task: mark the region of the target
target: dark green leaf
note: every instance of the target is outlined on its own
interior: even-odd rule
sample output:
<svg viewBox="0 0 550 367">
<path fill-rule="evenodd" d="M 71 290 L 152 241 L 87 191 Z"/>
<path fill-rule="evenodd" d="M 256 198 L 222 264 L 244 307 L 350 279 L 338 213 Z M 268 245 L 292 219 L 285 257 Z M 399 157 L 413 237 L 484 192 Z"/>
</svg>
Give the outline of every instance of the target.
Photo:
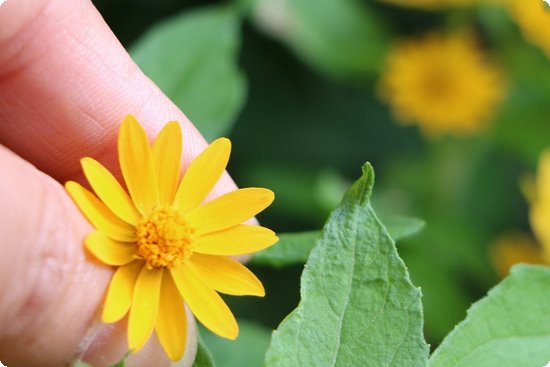
<svg viewBox="0 0 550 367">
<path fill-rule="evenodd" d="M 184 13 L 159 24 L 147 32 L 131 49 L 131 55 L 144 72 L 171 98 L 208 140 L 228 133 L 245 101 L 246 87 L 245 79 L 238 69 L 237 65 L 240 37 L 240 19 L 238 14 L 232 7 L 218 6 Z"/>
<path fill-rule="evenodd" d="M 266 357 L 266 367 L 311 366 L 378 366 L 427 366 L 428 347 L 424 340 L 422 332 L 423 321 L 420 290 L 411 283 L 405 265 L 399 257 L 393 242 L 371 207 L 370 198 L 374 182 L 374 173 L 370 164 L 363 166 L 363 175 L 350 189 L 339 206 L 331 215 L 316 246 L 310 256 L 301 279 L 301 301 L 297 309 L 288 316 L 274 333 L 271 346 Z"/>
<path fill-rule="evenodd" d="M 212 356 L 210 352 L 202 340 L 202 339 L 199 338 L 196 357 L 192 367 L 215 367 L 216 365 Z"/>
<path fill-rule="evenodd" d="M 511 275 L 490 291 L 486 297 L 476 303 L 469 309 L 467 318 L 453 330 L 431 357 L 431 367 L 468 367 L 472 366 L 495 367 L 507 367 L 526 366 L 541 367 L 550 361 L 550 324 L 548 320 L 550 305 L 548 298 L 550 291 L 550 271 L 549 267 L 520 265 L 512 269 Z"/>
</svg>

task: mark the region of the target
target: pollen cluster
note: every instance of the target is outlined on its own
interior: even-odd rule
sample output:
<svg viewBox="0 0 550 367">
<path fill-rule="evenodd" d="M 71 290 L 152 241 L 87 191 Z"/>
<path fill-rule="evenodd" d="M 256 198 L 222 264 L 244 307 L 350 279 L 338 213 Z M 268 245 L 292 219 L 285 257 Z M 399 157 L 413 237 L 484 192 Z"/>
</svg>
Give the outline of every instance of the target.
<svg viewBox="0 0 550 367">
<path fill-rule="evenodd" d="M 138 257 L 146 261 L 147 265 L 150 269 L 155 268 L 171 268 L 180 265 L 192 255 L 191 246 L 194 236 L 194 229 L 188 225 L 181 215 L 171 208 L 161 208 L 153 211 L 142 219 L 136 227 L 136 244 L 138 248 Z"/>
</svg>

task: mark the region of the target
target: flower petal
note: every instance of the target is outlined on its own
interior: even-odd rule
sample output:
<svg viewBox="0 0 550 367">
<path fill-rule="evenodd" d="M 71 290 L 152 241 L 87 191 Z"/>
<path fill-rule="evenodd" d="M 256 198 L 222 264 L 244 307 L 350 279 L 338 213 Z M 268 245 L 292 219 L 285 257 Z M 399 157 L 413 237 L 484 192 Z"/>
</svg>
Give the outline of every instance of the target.
<svg viewBox="0 0 550 367">
<path fill-rule="evenodd" d="M 85 240 L 85 246 L 95 257 L 107 265 L 118 266 L 127 264 L 135 260 L 136 248 L 134 245 L 128 243 L 115 241 L 106 236 L 105 234 L 99 231 L 96 231 L 89 234 Z"/>
<path fill-rule="evenodd" d="M 160 205 L 165 205 L 172 204 L 175 196 L 179 179 L 182 148 L 182 137 L 180 125 L 176 121 L 171 121 L 165 125 L 157 137 L 153 145 L 152 150 L 153 157 L 156 173 Z"/>
<path fill-rule="evenodd" d="M 231 142 L 225 138 L 220 138 L 211 143 L 208 147 L 191 162 L 184 175 L 176 195 L 174 205 L 181 213 L 185 213 L 199 206 L 220 178 L 226 167 L 229 159 L 231 148 Z"/>
<path fill-rule="evenodd" d="M 128 115 L 123 122 L 121 126 L 118 141 L 118 150 L 121 169 L 127 186 L 136 208 L 143 214 L 149 213 L 153 208 L 159 204 L 158 197 L 158 189 L 151 149 L 145 132 L 133 116 Z"/>
<path fill-rule="evenodd" d="M 266 248 L 276 243 L 278 239 L 274 232 L 267 228 L 255 225 L 238 225 L 228 229 L 203 235 L 196 240 L 197 244 L 193 251 L 204 254 L 231 256 L 257 252 Z"/>
<path fill-rule="evenodd" d="M 194 271 L 194 269 L 185 265 L 172 268 L 171 271 L 174 281 L 182 297 L 198 320 L 207 328 L 216 334 L 223 337 L 234 340 L 238 334 L 238 325 L 233 315 L 226 304 L 218 294 L 202 280 L 202 277 Z"/>
<path fill-rule="evenodd" d="M 169 272 L 165 271 L 163 275 L 160 298 L 158 317 L 157 323 L 155 329 L 160 342 L 169 358 L 173 361 L 177 361 L 181 359 L 185 351 L 187 331 L 187 324 L 183 300 Z"/>
<path fill-rule="evenodd" d="M 271 204 L 274 199 L 274 195 L 272 191 L 262 188 L 246 188 L 233 191 L 217 198 L 189 212 L 186 217 L 189 222 L 197 231 L 198 235 L 217 231 L 235 226 L 251 218 L 263 210 Z"/>
<path fill-rule="evenodd" d="M 130 224 L 134 225 L 138 222 L 140 215 L 128 194 L 111 173 L 97 161 L 91 158 L 82 158 L 81 163 L 85 175 L 95 193 L 112 212 L 120 218 Z"/>
<path fill-rule="evenodd" d="M 69 181 L 64 186 L 81 211 L 95 228 L 102 232 L 109 237 L 115 240 L 126 242 L 135 242 L 135 228 L 122 220 L 112 213 L 106 205 L 102 202 L 92 193 L 76 182 Z"/>
<path fill-rule="evenodd" d="M 225 257 L 199 254 L 194 254 L 189 260 L 188 266 L 193 268 L 197 274 L 201 274 L 201 279 L 210 287 L 219 292 L 232 295 L 250 295 L 264 297 L 265 291 L 261 282 L 252 272 L 243 265 L 236 261 Z"/>
<path fill-rule="evenodd" d="M 158 316 L 159 302 L 161 283 L 163 273 L 163 269 L 150 269 L 145 265 L 141 271 L 135 284 L 128 324 L 128 343 L 129 349 L 135 353 L 139 351 L 148 340 L 152 333 Z"/>
<path fill-rule="evenodd" d="M 140 272 L 144 265 L 144 261 L 135 261 L 118 268 L 112 278 L 108 289 L 102 314 L 102 320 L 106 323 L 113 323 L 123 318 L 130 308 L 135 283 Z"/>
</svg>

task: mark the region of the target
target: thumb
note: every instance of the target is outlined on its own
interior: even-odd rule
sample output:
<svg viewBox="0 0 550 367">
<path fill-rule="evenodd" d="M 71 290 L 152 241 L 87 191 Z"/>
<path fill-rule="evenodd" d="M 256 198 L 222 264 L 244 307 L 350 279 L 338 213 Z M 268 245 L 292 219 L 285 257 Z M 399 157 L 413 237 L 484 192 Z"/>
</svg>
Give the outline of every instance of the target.
<svg viewBox="0 0 550 367">
<path fill-rule="evenodd" d="M 127 350 L 125 326 L 125 321 L 111 325 L 102 324 L 97 315 L 98 308 L 102 302 L 112 272 L 108 267 L 97 265 L 86 258 L 83 249 L 83 239 L 90 231 L 90 227 L 71 201 L 60 184 L 5 148 L 0 146 L 0 166 L 2 170 L 0 184 L 0 207 L 5 209 L 0 213 L 0 292 L 0 360 L 9 367 L 58 366 L 66 365 L 76 357 L 82 358 L 95 366 L 107 366 L 118 362 Z M 169 362 L 157 341 L 152 339 L 140 352 L 130 357 L 129 366 L 170 366 Z M 196 350 L 196 328 L 192 323 L 188 328 L 186 356 L 180 366 L 191 366 Z"/>
</svg>

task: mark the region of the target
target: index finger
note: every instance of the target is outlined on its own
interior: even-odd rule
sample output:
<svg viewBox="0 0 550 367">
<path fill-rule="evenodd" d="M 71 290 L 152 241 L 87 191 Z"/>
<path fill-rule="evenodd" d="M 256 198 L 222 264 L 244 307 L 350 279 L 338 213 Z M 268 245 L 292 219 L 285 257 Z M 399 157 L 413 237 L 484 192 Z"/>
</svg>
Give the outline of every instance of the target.
<svg viewBox="0 0 550 367">
<path fill-rule="evenodd" d="M 110 30 L 90 1 L 86 0 L 33 0 L 25 2 L 9 1 L 0 8 L 0 142 L 59 181 L 80 176 L 79 159 L 85 155 L 101 160 L 109 169 L 117 171 L 116 154 L 116 139 L 120 123 L 127 114 L 135 115 L 150 136 L 154 136 L 167 121 L 174 120 L 181 122 L 184 136 L 183 167 L 206 147 L 206 142 L 185 116 L 138 68 Z M 213 192 L 214 196 L 234 189 L 235 185 L 228 176 L 224 175 Z M 27 6 L 25 17 L 17 16 L 23 6 Z"/>
</svg>

